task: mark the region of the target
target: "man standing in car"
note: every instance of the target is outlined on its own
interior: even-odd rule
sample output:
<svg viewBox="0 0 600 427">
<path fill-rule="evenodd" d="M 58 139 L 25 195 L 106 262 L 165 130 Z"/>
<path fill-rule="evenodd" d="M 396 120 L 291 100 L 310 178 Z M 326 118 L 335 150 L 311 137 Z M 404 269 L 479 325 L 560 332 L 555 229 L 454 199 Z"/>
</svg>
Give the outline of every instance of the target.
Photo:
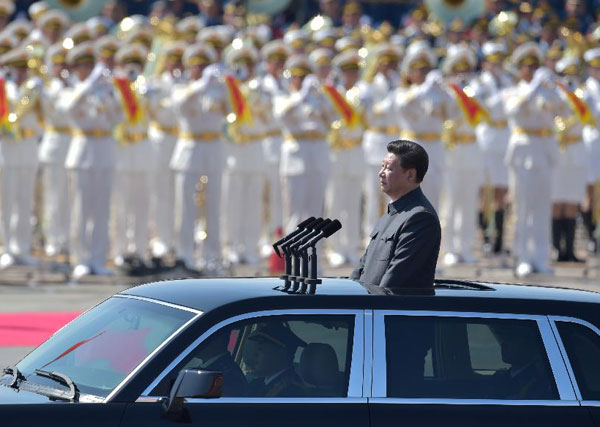
<svg viewBox="0 0 600 427">
<path fill-rule="evenodd" d="M 393 289 L 402 288 L 432 289 L 441 238 L 441 227 L 436 211 L 421 190 L 420 185 L 428 167 L 428 156 L 424 148 L 415 142 L 403 140 L 389 142 L 386 148 L 388 152 L 383 161 L 379 174 L 381 190 L 392 200 L 387 207 L 387 211 L 379 220 L 370 236 L 370 242 L 358 266 L 351 274 L 351 278 L 367 284 Z"/>
</svg>

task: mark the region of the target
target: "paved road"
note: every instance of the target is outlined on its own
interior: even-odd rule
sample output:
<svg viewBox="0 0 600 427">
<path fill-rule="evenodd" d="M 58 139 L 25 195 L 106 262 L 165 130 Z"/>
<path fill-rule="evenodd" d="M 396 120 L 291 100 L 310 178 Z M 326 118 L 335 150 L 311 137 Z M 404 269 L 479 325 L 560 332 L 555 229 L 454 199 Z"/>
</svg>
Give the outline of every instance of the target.
<svg viewBox="0 0 600 427">
<path fill-rule="evenodd" d="M 0 274 L 0 312 L 43 311 L 83 311 L 95 305 L 115 293 L 141 282 L 153 281 L 153 278 L 136 279 L 119 276 L 96 278 L 78 284 L 66 282 L 64 274 L 57 272 L 49 272 L 47 268 L 42 267 L 37 269 L 25 268 L 11 270 Z M 551 276 L 532 276 L 520 281 L 523 283 L 575 288 L 600 291 L 600 258 L 589 261 L 587 265 L 564 264 L 559 266 L 555 265 L 555 274 Z M 510 268 L 506 267 L 508 260 L 496 259 L 483 260 L 477 265 L 462 265 L 446 269 L 438 274 L 438 278 L 455 278 L 507 282 L 516 281 Z M 0 347 L 0 368 L 16 362 L 29 352 L 31 348 Z M 246 266 L 230 271 L 230 275 L 237 276 L 269 275 L 265 265 L 253 267 Z M 347 276 L 351 268 L 330 269 L 325 267 L 323 276 Z M 182 274 L 174 273 L 175 277 Z"/>
</svg>

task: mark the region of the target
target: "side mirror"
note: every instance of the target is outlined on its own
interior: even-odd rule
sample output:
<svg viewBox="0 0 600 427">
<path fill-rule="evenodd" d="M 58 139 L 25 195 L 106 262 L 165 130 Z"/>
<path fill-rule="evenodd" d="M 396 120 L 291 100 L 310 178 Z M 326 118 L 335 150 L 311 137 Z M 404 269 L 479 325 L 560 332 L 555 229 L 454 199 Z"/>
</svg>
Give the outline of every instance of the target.
<svg viewBox="0 0 600 427">
<path fill-rule="evenodd" d="M 189 398 L 216 398 L 221 397 L 222 393 L 223 379 L 223 374 L 219 372 L 196 370 L 181 370 L 172 387 L 167 401 L 163 403 L 167 415 L 173 415 L 180 414 L 183 410 L 184 399 Z"/>
</svg>

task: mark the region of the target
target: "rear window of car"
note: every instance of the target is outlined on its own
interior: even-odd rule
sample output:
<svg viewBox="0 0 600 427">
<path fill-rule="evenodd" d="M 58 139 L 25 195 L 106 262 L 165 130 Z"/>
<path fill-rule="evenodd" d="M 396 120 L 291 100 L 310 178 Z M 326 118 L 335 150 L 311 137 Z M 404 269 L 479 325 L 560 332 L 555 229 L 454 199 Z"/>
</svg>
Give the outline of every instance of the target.
<svg viewBox="0 0 600 427">
<path fill-rule="evenodd" d="M 557 327 L 565 348 L 583 400 L 600 400 L 600 336 L 588 327 L 579 324 L 568 322 L 557 322 Z"/>
<path fill-rule="evenodd" d="M 537 323 L 533 320 L 400 316 L 386 316 L 387 396 L 401 398 L 495 399 L 502 400 L 547 400 L 558 399 L 558 393 Z"/>
</svg>

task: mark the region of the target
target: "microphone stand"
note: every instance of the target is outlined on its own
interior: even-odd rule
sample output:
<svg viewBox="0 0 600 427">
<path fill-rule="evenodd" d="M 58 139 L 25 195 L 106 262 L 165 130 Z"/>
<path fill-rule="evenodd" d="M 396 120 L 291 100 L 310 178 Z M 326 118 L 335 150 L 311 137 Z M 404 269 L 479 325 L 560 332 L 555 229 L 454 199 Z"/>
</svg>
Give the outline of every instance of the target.
<svg viewBox="0 0 600 427">
<path fill-rule="evenodd" d="M 308 285 L 308 294 L 315 294 L 317 285 L 322 283 L 322 280 L 317 278 L 317 273 L 318 265 L 316 245 L 312 245 L 310 248 L 312 253 L 307 257 L 310 261 L 310 274 L 304 281 L 305 286 Z M 308 251 L 304 251 L 303 253 L 308 255 Z"/>
</svg>

